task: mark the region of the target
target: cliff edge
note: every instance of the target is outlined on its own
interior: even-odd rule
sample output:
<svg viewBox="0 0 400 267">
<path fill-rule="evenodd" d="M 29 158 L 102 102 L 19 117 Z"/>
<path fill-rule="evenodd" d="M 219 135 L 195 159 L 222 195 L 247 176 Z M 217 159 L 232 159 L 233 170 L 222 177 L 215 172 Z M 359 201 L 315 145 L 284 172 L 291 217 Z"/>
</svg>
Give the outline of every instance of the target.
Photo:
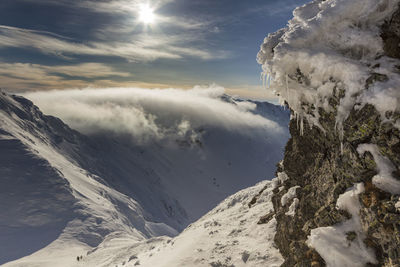
<svg viewBox="0 0 400 267">
<path fill-rule="evenodd" d="M 291 138 L 286 146 L 284 159 L 278 167 L 279 186 L 274 190 L 273 203 L 277 226 L 275 241 L 285 260 L 282 266 L 400 266 L 400 132 L 400 46 L 400 20 L 399 1 L 362 1 L 318 0 L 297 8 L 287 27 L 267 36 L 258 55 L 258 61 L 263 67 L 263 75 L 266 84 L 280 96 L 281 103 L 290 106 L 292 113 L 290 128 Z"/>
</svg>

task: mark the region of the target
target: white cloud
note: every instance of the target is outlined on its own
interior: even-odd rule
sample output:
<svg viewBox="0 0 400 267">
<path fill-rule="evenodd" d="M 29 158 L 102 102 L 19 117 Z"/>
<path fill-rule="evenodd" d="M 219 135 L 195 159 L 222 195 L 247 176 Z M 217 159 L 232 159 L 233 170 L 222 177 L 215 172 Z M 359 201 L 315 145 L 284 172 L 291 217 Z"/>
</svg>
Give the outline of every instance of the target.
<svg viewBox="0 0 400 267">
<path fill-rule="evenodd" d="M 61 36 L 46 32 L 29 30 L 10 26 L 0 25 L 0 48 L 13 47 L 38 50 L 45 54 L 50 54 L 67 58 L 71 56 L 82 55 L 105 56 L 113 56 L 123 58 L 132 61 L 151 61 L 162 58 L 169 59 L 179 59 L 185 56 L 190 56 L 202 59 L 210 59 L 218 56 L 207 50 L 194 47 L 188 47 L 182 46 L 185 40 L 184 36 L 171 36 L 164 34 L 137 34 L 130 40 L 122 42 L 120 41 L 106 41 L 100 42 L 96 41 L 84 43 L 74 42 L 70 39 L 62 38 Z"/>
<path fill-rule="evenodd" d="M 197 86 L 190 90 L 168 89 L 113 88 L 105 89 L 67 90 L 29 93 L 24 95 L 41 108 L 45 113 L 59 117 L 72 127 L 86 134 L 110 134 L 128 136 L 137 142 L 172 140 L 181 137 L 192 137 L 201 134 L 203 129 L 216 128 L 244 135 L 277 138 L 285 131 L 276 123 L 258 115 L 254 114 L 250 111 L 256 107 L 252 104 L 245 102 L 238 104 L 226 102 L 220 98 L 224 93 L 223 88 L 214 85 L 209 87 L 203 87 Z"/>
</svg>

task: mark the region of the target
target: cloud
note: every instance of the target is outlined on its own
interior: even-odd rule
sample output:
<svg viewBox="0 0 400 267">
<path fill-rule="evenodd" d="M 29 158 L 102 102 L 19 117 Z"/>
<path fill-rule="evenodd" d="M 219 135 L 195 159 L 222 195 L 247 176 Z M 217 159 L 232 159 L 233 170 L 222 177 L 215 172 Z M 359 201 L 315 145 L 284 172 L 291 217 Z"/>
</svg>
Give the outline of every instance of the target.
<svg viewBox="0 0 400 267">
<path fill-rule="evenodd" d="M 94 83 L 98 84 L 102 81 L 106 81 L 106 77 L 119 77 L 126 78 L 131 76 L 131 74 L 126 72 L 117 71 L 107 65 L 99 63 L 85 63 L 73 65 L 62 65 L 50 66 L 37 64 L 23 63 L 0 63 L 0 87 L 16 90 L 27 89 L 34 87 L 44 89 L 57 88 L 86 87 L 93 82 L 87 82 L 87 79 L 97 79 Z M 114 86 L 118 84 L 118 82 L 114 82 Z"/>
<path fill-rule="evenodd" d="M 118 71 L 105 64 L 99 63 L 86 63 L 71 65 L 57 65 L 53 66 L 25 63 L 0 63 L 0 87 L 8 91 L 23 92 L 31 90 L 46 90 L 80 88 L 89 88 L 129 87 L 150 88 L 168 88 L 172 86 L 177 86 L 182 87 L 182 85 L 175 84 L 151 83 L 135 80 L 135 75 L 128 72 Z M 225 92 L 230 95 L 250 99 L 260 99 L 272 101 L 278 103 L 278 99 L 274 93 L 270 90 L 266 90 L 262 85 L 257 86 L 253 85 L 241 85 L 236 88 L 231 87 L 225 88 Z M 190 89 L 187 84 L 184 89 Z M 122 77 L 124 80 L 117 80 Z"/>
<path fill-rule="evenodd" d="M 114 0 L 104 1 L 82 0 L 60 0 L 56 1 L 52 0 L 16 0 L 14 1 L 31 2 L 37 4 L 56 5 L 68 8 L 85 9 L 97 13 L 104 13 L 118 16 L 125 15 L 138 17 L 137 13 L 143 3 L 143 0 Z M 211 22 L 208 20 L 197 20 L 194 18 L 185 17 L 181 15 L 178 17 L 176 16 L 157 14 L 157 21 L 163 24 L 169 24 L 184 29 L 201 29 L 208 26 Z M 151 1 L 151 7 L 156 10 L 169 3 L 176 2 L 173 0 L 159 0 L 157 1 Z M 113 29 L 118 31 L 120 29 Z"/>
<path fill-rule="evenodd" d="M 84 55 L 99 56 L 111 56 L 123 58 L 130 61 L 153 61 L 157 59 L 179 59 L 188 56 L 206 59 L 217 58 L 218 55 L 206 50 L 194 47 L 186 47 L 181 45 L 185 42 L 185 36 L 170 36 L 166 34 L 138 34 L 129 40 L 123 41 L 102 41 L 104 42 L 95 41 L 84 43 L 75 42 L 70 39 L 62 38 L 61 36 L 47 32 L 29 30 L 10 26 L 0 25 L 0 48 L 15 47 L 27 49 L 34 49 L 44 53 L 66 58 L 67 59 L 72 56 Z"/>
<path fill-rule="evenodd" d="M 215 85 L 209 87 L 203 87 L 197 86 L 190 90 L 168 89 L 113 88 L 104 89 L 66 90 L 28 93 L 24 95 L 30 99 L 46 113 L 56 116 L 62 119 L 73 128 L 88 135 L 105 134 L 126 136 L 138 143 L 169 141 L 174 141 L 179 138 L 199 138 L 207 129 L 215 128 L 244 135 L 277 137 L 285 131 L 278 124 L 252 112 L 256 105 L 248 102 L 231 102 L 223 100 L 224 89 Z"/>
<path fill-rule="evenodd" d="M 277 1 L 272 3 L 269 3 L 263 6 L 260 6 L 256 8 L 252 8 L 247 11 L 250 14 L 261 14 L 264 16 L 272 16 L 274 17 L 285 16 L 289 13 L 290 13 L 296 8 L 307 2 L 308 1 L 289 0 L 285 0 L 287 1 Z"/>
<path fill-rule="evenodd" d="M 58 1 L 50 0 L 16 0 L 14 1 L 27 2 L 31 2 L 36 4 L 40 3 L 41 4 L 52 5 L 65 6 L 69 7 L 74 6 L 78 8 L 84 8 L 89 9 L 96 12 L 107 13 L 124 13 L 134 11 L 136 10 L 137 6 L 143 3 L 143 0 L 108 0 L 104 1 L 92 0 L 56 0 Z M 152 5 L 157 8 L 161 6 L 174 1 L 175 0 L 158 0 L 156 1 L 152 1 Z"/>
</svg>

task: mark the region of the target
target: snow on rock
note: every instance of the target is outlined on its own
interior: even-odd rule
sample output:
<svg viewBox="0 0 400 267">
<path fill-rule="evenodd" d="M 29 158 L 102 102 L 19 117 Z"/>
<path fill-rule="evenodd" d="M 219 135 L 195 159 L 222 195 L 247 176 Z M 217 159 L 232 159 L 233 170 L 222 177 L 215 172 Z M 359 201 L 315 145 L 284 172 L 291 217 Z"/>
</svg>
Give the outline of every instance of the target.
<svg viewBox="0 0 400 267">
<path fill-rule="evenodd" d="M 284 206 L 290 201 L 294 198 L 296 197 L 296 190 L 301 187 L 299 186 L 294 186 L 290 188 L 289 189 L 282 197 L 281 200 L 281 205 Z"/>
<path fill-rule="evenodd" d="M 400 211 L 400 197 L 399 197 L 397 202 L 395 203 L 395 207 L 397 211 Z"/>
<path fill-rule="evenodd" d="M 292 217 L 295 215 L 296 211 L 297 208 L 299 203 L 299 199 L 298 198 L 294 198 L 291 205 L 290 205 L 288 210 L 285 214 L 289 216 L 293 216 Z"/>
<path fill-rule="evenodd" d="M 377 145 L 373 144 L 362 144 L 358 146 L 357 150 L 360 155 L 362 155 L 366 152 L 370 152 L 373 157 L 377 167 L 378 174 L 373 177 L 372 180 L 373 184 L 382 190 L 388 192 L 392 194 L 400 194 L 400 181 L 391 175 L 396 169 L 392 162 L 380 153 Z"/>
<path fill-rule="evenodd" d="M 288 175 L 284 172 L 278 172 L 276 177 L 271 180 L 273 184 L 273 187 L 276 188 L 280 185 L 281 185 L 287 180 L 289 179 Z M 284 187 L 282 186 L 278 188 L 280 192 Z M 282 163 L 283 162 L 279 163 L 282 164 Z"/>
<path fill-rule="evenodd" d="M 241 191 L 229 197 L 202 218 L 188 226 L 181 234 L 174 238 L 159 237 L 140 242 L 130 241 L 122 236 L 107 240 L 97 249 L 85 256 L 83 262 L 84 266 L 120 266 L 126 264 L 151 267 L 190 266 L 280 266 L 284 261 L 274 244 L 274 238 L 276 230 L 276 221 L 274 217 L 266 224 L 257 224 L 260 214 L 274 210 L 271 201 L 273 187 L 271 181 L 266 181 Z M 254 196 L 258 194 L 265 186 L 266 188 L 253 206 L 249 208 L 248 204 Z"/>
<path fill-rule="evenodd" d="M 289 21 L 288 26 L 266 37 L 257 56 L 258 62 L 262 65 L 264 78 L 271 82 L 271 87 L 280 97 L 281 103 L 287 102 L 302 126 L 303 117 L 312 125 L 324 130 L 319 122 L 319 107 L 328 112 L 334 111 L 329 104 L 329 100 L 332 95 L 344 94 L 338 107 L 336 117 L 337 127 L 341 130 L 342 124 L 355 104 L 361 106 L 367 103 L 373 104 L 381 114 L 383 120 L 388 120 L 385 116 L 386 111 L 400 111 L 400 92 L 398 88 L 400 76 L 396 68 L 400 60 L 384 56 L 383 42 L 380 36 L 380 27 L 392 14 L 399 4 L 399 0 L 315 0 L 303 6 L 296 8 L 293 13 L 293 19 Z M 384 78 L 376 80 L 367 80 L 372 75 L 377 75 Z"/>
<path fill-rule="evenodd" d="M 289 179 L 288 175 L 284 172 L 279 172 L 278 174 L 277 172 L 277 177 L 280 182 L 281 183 L 282 183 Z"/>
<path fill-rule="evenodd" d="M 358 195 L 364 191 L 364 187 L 363 183 L 359 183 L 350 188 L 337 199 L 337 208 L 348 212 L 352 215 L 351 219 L 335 225 L 327 227 L 320 227 L 312 230 L 307 240 L 307 244 L 318 252 L 325 261 L 328 267 L 335 267 L 339 266 L 346 267 L 362 267 L 369 263 L 377 263 L 372 249 L 366 247 L 363 241 L 365 237 L 362 231 L 359 214 L 360 206 Z"/>
</svg>

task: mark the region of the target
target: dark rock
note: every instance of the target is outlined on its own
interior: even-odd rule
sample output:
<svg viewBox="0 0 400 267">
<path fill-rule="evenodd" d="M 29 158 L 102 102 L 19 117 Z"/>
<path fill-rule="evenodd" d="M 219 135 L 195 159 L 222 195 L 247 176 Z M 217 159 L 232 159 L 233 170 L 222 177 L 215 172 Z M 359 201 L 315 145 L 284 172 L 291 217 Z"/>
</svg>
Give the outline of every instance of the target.
<svg viewBox="0 0 400 267">
<path fill-rule="evenodd" d="M 400 9 L 398 9 L 393 15 L 391 19 L 385 22 L 382 28 L 381 37 L 382 38 L 384 42 L 384 46 L 385 54 L 391 57 L 398 58 L 400 58 L 400 45 L 399 47 L 400 41 Z"/>
<path fill-rule="evenodd" d="M 257 223 L 258 224 L 263 224 L 267 223 L 273 218 L 274 214 L 274 212 L 271 212 L 261 217 Z"/>
<path fill-rule="evenodd" d="M 363 182 L 366 190 L 359 196 L 361 208 L 360 213 L 362 228 L 366 237 L 364 241 L 366 245 L 374 250 L 378 261 L 378 265 L 368 264 L 368 266 L 400 266 L 400 215 L 395 206 L 398 198 L 377 188 L 372 182 L 372 178 L 376 173 L 376 165 L 371 154 L 366 152 L 362 157 L 357 152 L 358 145 L 364 143 L 371 143 L 377 145 L 381 154 L 387 158 L 396 166 L 400 166 L 400 134 L 398 129 L 389 122 L 383 122 L 380 115 L 372 105 L 366 105 L 359 109 L 353 109 L 343 124 L 343 134 L 342 139 L 336 129 L 336 111 L 338 104 L 345 93 L 343 89 L 334 87 L 334 96 L 328 101 L 333 111 L 329 113 L 319 108 L 320 122 L 326 133 L 317 128 L 311 128 L 308 123 L 304 121 L 304 132 L 302 136 L 295 120 L 290 121 L 290 129 L 291 137 L 286 146 L 283 164 L 284 170 L 290 179 L 284 182 L 284 190 L 275 190 L 272 198 L 277 222 L 277 232 L 274 240 L 285 260 L 282 266 L 325 266 L 325 263 L 315 250 L 309 248 L 306 244 L 307 237 L 312 229 L 336 224 L 350 218 L 350 214 L 337 210 L 335 206 L 339 196 L 356 183 Z M 400 59 L 400 8 L 393 15 L 382 27 L 381 37 L 383 38 L 385 55 Z M 297 194 L 299 203 L 295 217 L 286 216 L 287 207 L 282 207 L 280 200 L 287 189 L 298 184 L 302 189 Z M 384 82 L 389 79 L 386 75 L 378 73 L 372 73 L 365 83 L 366 91 L 374 82 Z M 388 112 L 385 118 L 394 121 L 400 118 L 400 114 L 395 112 Z M 300 83 L 309 84 L 299 70 L 295 79 Z M 347 232 L 348 241 L 354 240 L 357 234 L 353 232 Z M 396 170 L 392 175 L 400 178 L 400 171 Z M 261 218 L 265 221 L 269 219 L 270 213 Z"/>
<path fill-rule="evenodd" d="M 272 199 L 277 221 L 277 233 L 275 237 L 275 241 L 285 259 L 283 266 L 326 266 L 321 258 L 309 256 L 319 254 L 315 251 L 311 252 L 305 242 L 312 229 L 336 224 L 350 218 L 348 213 L 335 209 L 337 198 L 355 183 L 364 182 L 366 191 L 360 195 L 360 201 L 362 208 L 360 215 L 364 232 L 367 236 L 366 244 L 375 250 L 377 258 L 382 265 L 389 263 L 400 264 L 399 259 L 394 256 L 399 254 L 400 240 L 399 225 L 400 219 L 394 208 L 395 200 L 391 195 L 375 187 L 371 181 L 376 172 L 376 165 L 372 156 L 368 152 L 361 158 L 356 150 L 358 145 L 362 143 L 376 143 L 381 153 L 396 165 L 400 162 L 400 153 L 397 153 L 400 135 L 398 130 L 392 126 L 381 123 L 380 116 L 373 106 L 367 105 L 360 110 L 353 110 L 344 124 L 343 135 L 344 140 L 340 141 L 339 135 L 335 129 L 335 117 L 328 114 L 321 113 L 320 123 L 328 130 L 326 134 L 315 128 L 310 128 L 306 121 L 304 127 L 304 135 L 301 135 L 295 120 L 290 123 L 291 138 L 286 146 L 283 166 L 290 179 L 284 182 L 285 189 L 297 185 L 303 188 L 296 193 L 299 200 L 298 209 L 294 217 L 286 216 L 287 207 L 281 207 L 280 199 L 286 190 L 275 191 Z M 350 232 L 347 237 L 351 240 L 355 239 L 355 233 Z M 336 99 L 331 103 L 339 103 Z"/>
<path fill-rule="evenodd" d="M 355 240 L 355 239 L 357 236 L 356 232 L 352 231 L 351 232 L 347 232 L 346 235 L 347 240 L 351 241 Z"/>
</svg>

